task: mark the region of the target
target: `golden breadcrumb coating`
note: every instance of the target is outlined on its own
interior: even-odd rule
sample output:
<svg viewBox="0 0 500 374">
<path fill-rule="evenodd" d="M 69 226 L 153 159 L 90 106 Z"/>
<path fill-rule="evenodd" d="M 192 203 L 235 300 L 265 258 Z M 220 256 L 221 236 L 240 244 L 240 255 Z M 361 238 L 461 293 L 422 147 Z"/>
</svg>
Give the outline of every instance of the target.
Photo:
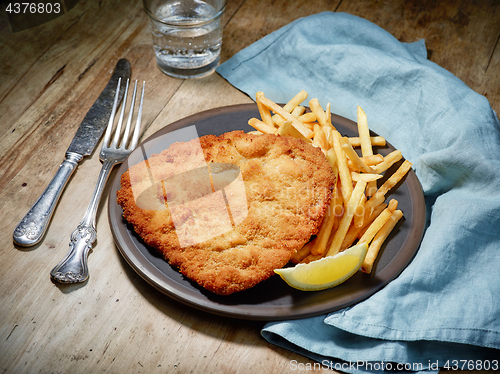
<svg viewBox="0 0 500 374">
<path fill-rule="evenodd" d="M 174 143 L 169 148 L 130 168 L 121 176 L 121 188 L 117 193 L 117 201 L 123 209 L 123 214 L 146 244 L 156 249 L 173 266 L 186 276 L 216 294 L 227 295 L 250 288 L 274 274 L 274 270 L 287 264 L 293 255 L 318 231 L 328 206 L 331 194 L 336 182 L 331 168 L 321 150 L 299 139 L 284 136 L 247 134 L 242 131 L 233 131 L 219 136 L 207 135 L 191 141 Z"/>
</svg>

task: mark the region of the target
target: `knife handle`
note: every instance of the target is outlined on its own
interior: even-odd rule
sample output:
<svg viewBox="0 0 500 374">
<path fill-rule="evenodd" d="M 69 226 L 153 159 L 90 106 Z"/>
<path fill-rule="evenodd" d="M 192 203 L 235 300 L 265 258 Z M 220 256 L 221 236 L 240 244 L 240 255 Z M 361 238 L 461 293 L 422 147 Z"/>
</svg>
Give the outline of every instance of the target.
<svg viewBox="0 0 500 374">
<path fill-rule="evenodd" d="M 72 175 L 82 157 L 81 155 L 71 152 L 66 152 L 66 158 L 61 164 L 55 175 L 45 190 L 14 230 L 13 239 L 16 244 L 27 247 L 37 244 L 42 238 L 47 228 L 60 196 L 71 175 Z"/>
</svg>

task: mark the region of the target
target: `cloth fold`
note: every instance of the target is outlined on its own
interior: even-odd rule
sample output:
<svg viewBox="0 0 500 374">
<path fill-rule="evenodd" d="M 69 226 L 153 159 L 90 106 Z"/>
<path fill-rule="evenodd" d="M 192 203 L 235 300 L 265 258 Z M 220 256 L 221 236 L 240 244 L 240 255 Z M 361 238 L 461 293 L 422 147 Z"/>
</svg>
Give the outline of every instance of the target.
<svg viewBox="0 0 500 374">
<path fill-rule="evenodd" d="M 234 86 L 254 98 L 258 90 L 276 102 L 286 102 L 303 88 L 324 107 L 330 102 L 332 112 L 355 121 L 358 104 L 366 111 L 370 128 L 384 137 L 410 160 L 423 188 L 427 207 L 427 228 L 419 250 L 411 263 L 394 281 L 366 300 L 346 309 L 314 318 L 268 323 L 261 333 L 268 341 L 327 364 L 389 362 L 409 364 L 400 371 L 431 371 L 441 367 L 453 368 L 454 360 L 478 360 L 476 366 L 462 369 L 477 369 L 484 360 L 496 360 L 496 368 L 500 370 L 500 297 L 500 123 L 486 98 L 476 93 L 451 73 L 428 60 L 424 41 L 401 43 L 386 31 L 364 19 L 344 13 L 325 12 L 297 20 L 254 43 L 218 67 L 217 72 Z M 348 372 L 370 372 L 388 368 L 360 365 L 344 365 L 335 368 Z"/>
</svg>

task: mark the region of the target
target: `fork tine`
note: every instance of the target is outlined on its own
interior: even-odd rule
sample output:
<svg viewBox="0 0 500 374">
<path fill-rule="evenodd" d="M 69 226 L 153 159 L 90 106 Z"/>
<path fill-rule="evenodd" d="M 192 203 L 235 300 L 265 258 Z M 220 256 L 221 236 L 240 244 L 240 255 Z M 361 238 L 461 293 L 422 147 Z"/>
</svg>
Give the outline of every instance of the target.
<svg viewBox="0 0 500 374">
<path fill-rule="evenodd" d="M 142 114 L 143 108 L 143 104 L 145 88 L 145 81 L 143 81 L 143 85 L 142 89 L 141 98 L 139 105 L 139 110 L 137 116 L 136 123 L 130 148 L 133 149 L 136 147 L 138 142 L 141 124 Z"/>
<path fill-rule="evenodd" d="M 130 106 L 128 118 L 125 130 L 120 147 L 121 148 L 125 149 L 128 142 L 131 124 L 133 115 L 133 111 L 135 106 L 136 93 L 137 89 L 137 81 L 136 79 L 132 96 L 132 100 Z"/>
<path fill-rule="evenodd" d="M 118 141 L 120 136 L 124 115 L 127 100 L 129 84 L 129 79 L 127 79 L 127 81 L 123 98 L 123 103 L 119 119 L 113 140 L 112 146 L 113 148 L 117 148 Z"/>
<path fill-rule="evenodd" d="M 117 107 L 118 105 L 120 88 L 121 84 L 121 77 L 119 77 L 115 96 L 111 114 L 109 120 L 106 130 L 103 144 L 107 146 L 109 143 L 110 138 L 112 129 Z"/>
</svg>

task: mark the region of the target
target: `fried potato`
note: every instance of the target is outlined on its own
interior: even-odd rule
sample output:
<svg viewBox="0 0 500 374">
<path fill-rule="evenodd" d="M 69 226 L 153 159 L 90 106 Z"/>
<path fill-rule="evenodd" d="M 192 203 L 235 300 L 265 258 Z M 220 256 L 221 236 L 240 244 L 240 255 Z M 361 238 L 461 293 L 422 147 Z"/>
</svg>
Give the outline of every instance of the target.
<svg viewBox="0 0 500 374">
<path fill-rule="evenodd" d="M 357 108 L 357 120 L 358 130 L 360 141 L 361 150 L 363 156 L 368 156 L 373 155 L 373 151 L 371 143 L 370 134 L 366 114 L 359 105 Z"/>
<path fill-rule="evenodd" d="M 398 222 L 403 216 L 403 212 L 401 210 L 397 210 L 392 213 L 390 218 L 379 231 L 371 243 L 369 247 L 361 268 L 362 271 L 366 273 L 371 273 L 374 263 L 383 244 L 394 228 Z"/>
<path fill-rule="evenodd" d="M 334 235 L 332 243 L 328 249 L 327 256 L 332 256 L 339 253 L 342 243 L 343 242 L 353 218 L 356 207 L 358 206 L 361 199 L 362 194 L 364 194 L 366 186 L 366 181 L 360 180 L 356 185 L 348 201 L 344 214 Z"/>
<path fill-rule="evenodd" d="M 305 100 L 307 99 L 308 95 L 308 93 L 304 90 L 302 90 L 298 93 L 287 103 L 285 105 L 283 108 L 286 111 L 290 113 Z"/>
<path fill-rule="evenodd" d="M 304 123 L 314 123 L 317 119 L 316 115 L 314 113 L 310 112 L 306 113 L 305 113 L 297 117 L 298 120 Z"/>
<path fill-rule="evenodd" d="M 314 127 L 314 133 L 313 144 L 314 144 L 323 149 L 325 153 L 328 148 L 328 143 L 326 139 L 325 133 L 320 125 L 316 124 Z"/>
<path fill-rule="evenodd" d="M 332 198 L 330 204 L 328 211 L 323 220 L 322 224 L 311 248 L 311 254 L 315 255 L 319 255 L 323 256 L 325 254 L 328 241 L 331 232 L 335 221 L 335 216 L 334 212 L 337 201 L 335 198 Z"/>
<path fill-rule="evenodd" d="M 359 244 L 364 242 L 370 244 L 371 241 L 378 232 L 387 221 L 388 221 L 392 214 L 392 211 L 388 208 L 386 208 L 370 225 L 359 240 Z"/>
<path fill-rule="evenodd" d="M 311 143 L 311 139 L 306 138 L 294 127 L 290 121 L 286 121 L 277 129 L 276 134 L 284 136 L 290 136 L 301 139 L 309 143 Z"/>
<path fill-rule="evenodd" d="M 291 111 L 291 113 L 293 116 L 298 117 L 304 114 L 306 109 L 304 106 L 298 105 Z"/>
<path fill-rule="evenodd" d="M 386 170 L 388 169 L 395 163 L 402 159 L 402 154 L 400 150 L 395 150 L 384 157 L 382 162 L 376 165 L 372 168 L 375 173 L 381 173 Z"/>
<path fill-rule="evenodd" d="M 263 122 L 255 118 L 251 118 L 247 123 L 258 131 L 262 133 L 269 134 L 271 134 L 275 133 L 276 129 L 275 130 L 274 126 L 270 126 Z"/>
<path fill-rule="evenodd" d="M 263 122 L 270 127 L 274 127 L 274 126 L 271 114 L 268 108 L 265 107 L 260 101 L 263 96 L 264 98 L 264 93 L 260 91 L 256 93 L 256 101 L 259 112 L 262 122 Z"/>
<path fill-rule="evenodd" d="M 340 140 L 341 136 L 337 131 L 332 131 L 333 141 L 334 146 L 333 148 L 335 152 L 337 159 L 337 163 L 339 175 L 341 182 L 341 188 L 342 194 L 345 200 L 349 200 L 353 190 L 352 185 L 352 181 L 349 169 L 347 163 L 347 159 L 344 151 L 341 146 Z"/>
<path fill-rule="evenodd" d="M 362 162 L 368 166 L 372 166 L 377 165 L 385 160 L 383 156 L 379 154 L 375 154 L 375 155 L 363 157 L 363 156 L 359 157 Z M 357 164 L 350 160 L 348 160 L 348 167 L 352 170 L 357 172 L 362 171 L 360 167 Z M 375 172 L 375 169 L 372 171 Z M 351 145 L 352 147 L 352 142 Z"/>
<path fill-rule="evenodd" d="M 360 173 L 353 171 L 351 173 L 351 177 L 354 182 L 356 182 L 360 179 L 364 179 L 366 182 L 370 182 L 375 181 L 383 177 L 381 174 L 365 173 Z"/>
<path fill-rule="evenodd" d="M 325 112 L 322 108 L 320 104 L 318 99 L 314 98 L 309 101 L 309 105 L 311 110 L 316 116 L 318 123 L 322 126 L 326 125 L 327 123 L 327 116 Z"/>
<path fill-rule="evenodd" d="M 290 261 L 291 262 L 295 264 L 299 263 L 311 253 L 310 250 L 312 246 L 313 245 L 311 241 L 307 243 L 293 255 Z"/>
<path fill-rule="evenodd" d="M 362 171 L 366 173 L 372 173 L 374 172 L 372 168 L 365 164 L 354 150 L 347 138 L 341 136 L 340 140 L 340 144 L 346 155 L 351 161 L 355 163 L 358 168 Z"/>
<path fill-rule="evenodd" d="M 378 189 L 377 194 L 379 193 L 384 195 L 396 185 L 399 181 L 403 179 L 410 169 L 411 169 L 412 163 L 407 160 L 406 159 L 396 171 L 394 174 L 392 174 L 388 180 L 384 182 L 384 184 Z"/>
<path fill-rule="evenodd" d="M 310 113 L 300 104 L 308 97 L 307 92 L 301 91 L 282 107 L 259 93 L 256 98 L 263 121 L 252 120 L 251 125 L 260 133 L 274 133 L 279 135 L 296 137 L 312 143 L 323 151 L 337 179 L 337 187 L 330 203 L 330 213 L 325 217 L 317 236 L 299 250 L 292 258 L 291 263 L 309 263 L 325 256 L 332 256 L 346 249 L 356 243 L 366 242 L 370 247 L 361 271 L 371 272 L 373 264 L 384 241 L 402 216 L 397 200 L 391 199 L 389 203 L 384 202 L 389 191 L 401 181 L 411 168 L 412 164 L 405 159 L 398 169 L 377 189 L 377 183 L 392 166 L 403 159 L 401 151 L 396 150 L 384 156 L 374 153 L 374 147 L 387 145 L 383 136 L 370 136 L 367 115 L 361 107 L 356 108 L 358 136 L 344 137 L 337 131 L 332 123 L 331 102 L 327 103 L 324 111 L 316 97 L 309 100 Z M 361 148 L 360 156 L 353 148 Z"/>
<path fill-rule="evenodd" d="M 362 227 L 364 223 L 365 211 L 365 207 L 364 207 L 366 200 L 366 196 L 364 193 L 361 197 L 359 204 L 356 208 L 355 213 L 352 224 L 356 227 Z"/>
<path fill-rule="evenodd" d="M 384 146 L 386 145 L 386 141 L 384 137 L 380 136 L 376 136 L 374 137 L 370 137 L 370 141 L 372 146 Z M 361 142 L 360 137 L 349 137 L 348 139 L 353 147 L 359 147 L 361 146 Z"/>
<path fill-rule="evenodd" d="M 380 213 L 389 205 L 384 203 L 377 206 L 373 211 L 371 215 L 365 214 L 363 225 L 362 227 L 355 227 L 352 223 L 347 233 L 341 246 L 341 251 L 346 249 L 353 245 L 353 243 L 357 240 L 363 235 L 367 228 Z"/>
<path fill-rule="evenodd" d="M 277 104 L 265 97 L 262 97 L 260 101 L 262 104 L 275 113 L 278 114 L 286 120 L 291 121 L 293 126 L 306 138 L 313 138 L 314 133 L 301 122 L 287 111 Z"/>
</svg>

